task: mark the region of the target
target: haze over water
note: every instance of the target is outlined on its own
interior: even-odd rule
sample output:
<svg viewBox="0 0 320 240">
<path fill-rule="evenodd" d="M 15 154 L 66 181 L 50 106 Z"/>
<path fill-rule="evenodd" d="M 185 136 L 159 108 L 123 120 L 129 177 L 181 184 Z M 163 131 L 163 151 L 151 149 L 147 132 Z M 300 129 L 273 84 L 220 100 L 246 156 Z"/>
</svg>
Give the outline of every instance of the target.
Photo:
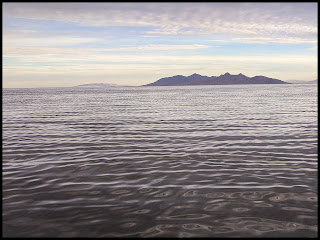
<svg viewBox="0 0 320 240">
<path fill-rule="evenodd" d="M 215 86 L 147 87 L 81 88 L 3 89 L 3 237 L 316 237 L 318 232 L 317 163 L 318 128 L 317 115 L 317 89 L 315 85 L 237 85 Z"/>
</svg>

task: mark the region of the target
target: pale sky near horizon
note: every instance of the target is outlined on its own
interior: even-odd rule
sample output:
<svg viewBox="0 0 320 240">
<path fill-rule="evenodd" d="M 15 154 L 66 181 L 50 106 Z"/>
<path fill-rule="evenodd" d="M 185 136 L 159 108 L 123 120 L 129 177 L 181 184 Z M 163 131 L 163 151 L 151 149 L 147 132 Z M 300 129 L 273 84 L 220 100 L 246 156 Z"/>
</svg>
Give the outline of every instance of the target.
<svg viewBox="0 0 320 240">
<path fill-rule="evenodd" d="M 194 73 L 209 76 L 218 76 L 227 72 L 231 74 L 243 74 L 249 77 L 260 75 L 284 80 L 317 80 L 318 6 L 318 2 L 289 2 L 251 3 L 247 2 L 220 3 L 162 2 L 92 3 L 60 3 L 54 2 L 44 3 L 8 2 L 3 4 L 3 88 L 44 87 L 67 87 L 89 83 L 109 83 L 136 86 L 153 82 L 161 78 L 177 75 L 190 75 Z"/>
</svg>

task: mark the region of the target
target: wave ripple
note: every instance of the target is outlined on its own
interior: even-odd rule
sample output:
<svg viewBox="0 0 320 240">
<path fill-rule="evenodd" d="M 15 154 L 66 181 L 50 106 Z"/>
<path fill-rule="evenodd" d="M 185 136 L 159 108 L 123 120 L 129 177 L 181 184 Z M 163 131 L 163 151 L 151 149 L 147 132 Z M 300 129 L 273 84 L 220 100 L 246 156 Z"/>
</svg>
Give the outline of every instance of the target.
<svg viewBox="0 0 320 240">
<path fill-rule="evenodd" d="M 55 88 L 47 89 L 3 89 L 3 236 L 8 237 L 317 237 L 317 144 L 317 89 L 310 85 L 289 85 L 281 86 L 261 85 L 233 86 L 143 87 L 123 87 L 108 89 Z"/>
</svg>

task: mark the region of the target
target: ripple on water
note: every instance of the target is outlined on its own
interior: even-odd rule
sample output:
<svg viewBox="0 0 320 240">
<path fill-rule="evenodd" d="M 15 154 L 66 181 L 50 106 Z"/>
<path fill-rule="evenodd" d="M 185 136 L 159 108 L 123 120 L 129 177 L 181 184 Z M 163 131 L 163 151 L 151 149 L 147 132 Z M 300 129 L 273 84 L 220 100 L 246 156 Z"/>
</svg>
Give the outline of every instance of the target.
<svg viewBox="0 0 320 240">
<path fill-rule="evenodd" d="M 44 89 L 3 89 L 3 236 L 8 237 L 254 237 L 317 237 L 317 181 L 318 177 L 317 168 L 317 92 L 315 87 L 303 85 L 277 86 L 263 85 L 233 86 L 140 87 L 103 89 L 58 88 Z"/>
</svg>

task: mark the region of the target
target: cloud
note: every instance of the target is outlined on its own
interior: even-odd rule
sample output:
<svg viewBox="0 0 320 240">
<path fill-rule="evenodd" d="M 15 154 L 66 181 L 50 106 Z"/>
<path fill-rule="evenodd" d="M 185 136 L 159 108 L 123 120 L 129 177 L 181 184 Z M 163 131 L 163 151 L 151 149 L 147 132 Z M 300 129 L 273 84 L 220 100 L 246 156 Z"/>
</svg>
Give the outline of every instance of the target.
<svg viewBox="0 0 320 240">
<path fill-rule="evenodd" d="M 248 56 L 230 55 L 226 56 L 220 55 L 212 56 L 208 55 L 182 54 L 184 55 L 172 54 L 164 54 L 161 52 L 152 52 L 160 47 L 157 45 L 148 45 L 144 47 L 150 50 L 150 52 L 146 51 L 141 52 L 129 51 L 125 51 L 120 54 L 112 51 L 96 48 L 19 48 L 13 48 L 3 47 L 3 54 L 4 62 L 10 60 L 11 62 L 18 61 L 20 66 L 27 66 L 47 63 L 48 64 L 65 64 L 65 66 L 69 66 L 82 64 L 93 65 L 97 63 L 106 64 L 117 64 L 121 63 L 126 64 L 145 64 L 168 65 L 172 64 L 177 65 L 195 65 L 219 63 L 231 64 L 236 62 L 247 63 L 262 63 L 266 64 L 273 63 L 279 63 L 294 64 L 298 63 L 317 64 L 317 56 L 288 54 L 266 55 L 256 55 Z M 176 48 L 172 45 L 164 45 L 163 47 L 167 50 Z M 193 45 L 186 45 L 182 47 L 193 49 Z M 3 65 L 5 68 L 8 63 Z M 196 45 L 196 49 L 200 46 Z"/>
<path fill-rule="evenodd" d="M 29 37 L 19 38 L 11 36 L 8 36 L 4 35 L 3 38 L 3 45 L 7 47 L 40 47 L 61 46 L 75 46 L 79 44 L 81 44 L 92 43 L 101 41 L 102 40 L 97 38 L 83 37 L 65 37 L 61 36 L 49 37 Z"/>
<path fill-rule="evenodd" d="M 317 3 L 286 3 L 281 3 L 5 3 L 3 9 L 4 16 L 19 17 L 34 19 L 50 19 L 65 22 L 71 22 L 86 26 L 98 26 L 102 27 L 111 26 L 150 26 L 155 29 L 149 30 L 143 34 L 152 35 L 193 35 L 228 34 L 242 36 L 271 37 L 269 36 L 281 37 L 302 37 L 309 36 L 316 40 L 317 32 Z"/>
<path fill-rule="evenodd" d="M 102 49 L 102 51 L 150 51 L 177 50 L 190 50 L 203 49 L 212 47 L 214 46 L 202 45 L 198 44 L 184 45 L 175 45 L 157 44 L 154 44 L 150 45 L 133 47 L 120 48 L 106 49 Z"/>
<path fill-rule="evenodd" d="M 317 43 L 317 41 L 316 39 L 312 39 L 294 38 L 289 38 L 291 37 L 286 38 L 276 37 L 272 38 L 268 37 L 253 37 L 249 38 L 233 38 L 232 40 L 237 42 L 252 43 L 259 43 L 263 44 L 268 43 L 281 43 L 290 44 L 309 43 Z"/>
<path fill-rule="evenodd" d="M 26 57 L 32 56 L 34 62 L 40 59 L 44 56 L 48 62 L 56 61 L 60 59 L 61 61 L 76 60 L 74 59 L 69 59 L 69 57 L 73 57 L 81 60 L 80 55 L 87 61 L 96 61 L 106 59 L 110 60 L 110 56 L 115 62 L 117 58 L 119 61 L 129 59 L 134 59 L 139 60 L 139 56 L 148 54 L 148 52 L 152 54 L 151 57 L 156 57 L 153 52 L 166 51 L 172 51 L 205 49 L 210 48 L 215 46 L 202 45 L 198 44 L 184 45 L 177 45 L 155 44 L 143 46 L 120 48 L 84 48 L 66 47 L 62 48 L 56 47 L 44 47 L 38 44 L 38 39 L 33 41 L 29 41 L 33 43 L 30 48 L 26 42 L 26 47 L 19 47 L 22 45 L 13 43 L 13 47 L 9 46 L 3 46 L 3 56 L 8 58 L 16 58 L 21 60 Z M 111 52 L 124 53 L 120 56 L 118 55 L 110 55 Z M 139 52 L 139 55 L 129 54 L 132 52 Z M 51 45 L 47 41 L 44 46 Z M 67 39 L 72 42 L 73 39 Z M 86 41 L 78 41 L 81 43 Z M 38 47 L 34 47 L 34 45 L 38 45 Z"/>
</svg>

